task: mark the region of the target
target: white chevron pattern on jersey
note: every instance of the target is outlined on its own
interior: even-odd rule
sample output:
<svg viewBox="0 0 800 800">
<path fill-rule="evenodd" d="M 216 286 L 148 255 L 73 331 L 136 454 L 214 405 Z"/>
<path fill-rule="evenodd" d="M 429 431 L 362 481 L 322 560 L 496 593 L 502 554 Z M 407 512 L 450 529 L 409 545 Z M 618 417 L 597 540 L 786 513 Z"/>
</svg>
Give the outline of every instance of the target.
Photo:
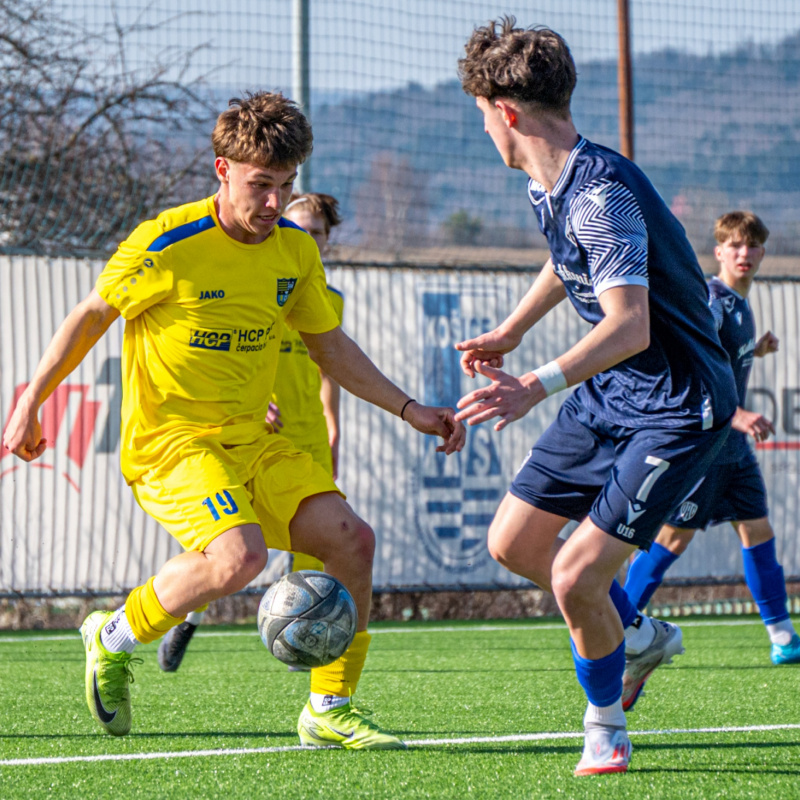
<svg viewBox="0 0 800 800">
<path fill-rule="evenodd" d="M 574 234 L 587 253 L 588 264 L 595 292 L 598 296 L 605 289 L 625 284 L 647 285 L 648 234 L 642 213 L 636 200 L 628 188 L 619 182 L 603 179 L 589 182 L 571 199 L 569 216 Z"/>
</svg>

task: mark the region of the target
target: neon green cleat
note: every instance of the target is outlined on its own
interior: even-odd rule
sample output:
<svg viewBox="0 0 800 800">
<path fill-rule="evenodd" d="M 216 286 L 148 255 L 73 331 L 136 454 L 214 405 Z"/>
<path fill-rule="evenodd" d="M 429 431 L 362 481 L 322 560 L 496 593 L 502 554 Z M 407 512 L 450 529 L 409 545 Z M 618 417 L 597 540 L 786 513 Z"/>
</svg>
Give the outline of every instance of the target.
<svg viewBox="0 0 800 800">
<path fill-rule="evenodd" d="M 407 745 L 397 737 L 383 731 L 373 722 L 365 717 L 365 712 L 356 709 L 351 703 L 336 709 L 320 713 L 314 711 L 309 700 L 303 710 L 298 721 L 298 734 L 302 745 L 313 747 L 326 747 L 337 746 L 349 749 L 407 749 Z"/>
<path fill-rule="evenodd" d="M 86 652 L 86 665 L 85 682 L 87 703 L 91 714 L 104 730 L 112 735 L 119 736 L 127 734 L 131 727 L 131 705 L 129 685 L 134 679 L 131 669 L 132 663 L 142 663 L 142 659 L 134 658 L 128 652 L 114 653 L 107 651 L 100 641 L 100 629 L 112 617 L 114 612 L 95 611 L 87 616 L 80 628 Z"/>
</svg>

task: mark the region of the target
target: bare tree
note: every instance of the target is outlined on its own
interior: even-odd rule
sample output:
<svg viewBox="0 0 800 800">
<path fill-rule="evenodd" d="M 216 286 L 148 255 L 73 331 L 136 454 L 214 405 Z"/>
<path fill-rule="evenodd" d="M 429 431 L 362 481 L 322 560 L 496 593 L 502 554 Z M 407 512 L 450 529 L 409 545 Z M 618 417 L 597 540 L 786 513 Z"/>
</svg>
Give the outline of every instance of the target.
<svg viewBox="0 0 800 800">
<path fill-rule="evenodd" d="M 0 248 L 8 251 L 83 253 L 108 249 L 135 224 L 171 200 L 175 186 L 191 180 L 209 185 L 208 159 L 198 159 L 199 152 L 206 152 L 209 124 L 215 114 L 194 66 L 200 48 L 163 50 L 142 69 L 130 67 L 128 55 L 130 39 L 151 29 L 139 19 L 123 26 L 114 12 L 113 22 L 94 34 L 55 15 L 50 0 L 0 0 Z"/>
<path fill-rule="evenodd" d="M 396 251 L 408 246 L 422 244 L 426 239 L 427 199 L 427 174 L 413 168 L 408 160 L 388 151 L 377 153 L 371 163 L 367 179 L 358 189 L 357 208 L 359 223 L 363 233 L 362 245 L 382 250 Z"/>
</svg>

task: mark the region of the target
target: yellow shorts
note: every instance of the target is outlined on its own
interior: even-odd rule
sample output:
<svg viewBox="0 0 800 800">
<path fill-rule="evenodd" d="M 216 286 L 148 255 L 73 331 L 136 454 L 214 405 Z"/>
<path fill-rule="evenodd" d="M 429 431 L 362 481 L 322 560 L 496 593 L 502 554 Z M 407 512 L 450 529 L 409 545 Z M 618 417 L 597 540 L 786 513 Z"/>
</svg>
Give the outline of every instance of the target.
<svg viewBox="0 0 800 800">
<path fill-rule="evenodd" d="M 303 499 L 320 493 L 336 492 L 344 497 L 324 468 L 314 461 L 311 455 L 297 449 L 285 438 L 275 433 L 266 435 L 252 444 L 225 446 L 212 439 L 199 439 L 184 451 L 184 456 L 177 466 L 167 471 L 152 470 L 130 485 L 139 505 L 177 539 L 185 550 L 202 551 L 218 536 L 231 528 L 250 523 L 260 524 L 267 547 L 290 551 L 289 525 Z"/>
<path fill-rule="evenodd" d="M 299 449 L 310 454 L 315 461 L 322 466 L 331 476 L 333 472 L 333 465 L 331 448 L 327 440 L 317 440 L 313 441 L 296 441 L 292 440 L 292 443 Z"/>
</svg>

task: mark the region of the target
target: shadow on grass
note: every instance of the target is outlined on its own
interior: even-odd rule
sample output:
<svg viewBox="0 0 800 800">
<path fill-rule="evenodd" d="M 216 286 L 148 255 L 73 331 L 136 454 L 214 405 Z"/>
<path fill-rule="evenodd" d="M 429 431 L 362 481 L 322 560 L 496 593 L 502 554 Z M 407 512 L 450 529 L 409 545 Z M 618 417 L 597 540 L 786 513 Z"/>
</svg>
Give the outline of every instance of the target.
<svg viewBox="0 0 800 800">
<path fill-rule="evenodd" d="M 32 740 L 39 739 L 45 740 L 100 739 L 107 741 L 116 741 L 155 739 L 208 738 L 262 738 L 266 739 L 279 738 L 288 738 L 297 739 L 296 731 L 275 732 L 271 731 L 190 731 L 174 731 L 162 732 L 152 732 L 130 733 L 122 737 L 114 737 L 101 732 L 93 733 L 37 734 L 0 734 L 0 740 L 28 739 Z"/>
</svg>

